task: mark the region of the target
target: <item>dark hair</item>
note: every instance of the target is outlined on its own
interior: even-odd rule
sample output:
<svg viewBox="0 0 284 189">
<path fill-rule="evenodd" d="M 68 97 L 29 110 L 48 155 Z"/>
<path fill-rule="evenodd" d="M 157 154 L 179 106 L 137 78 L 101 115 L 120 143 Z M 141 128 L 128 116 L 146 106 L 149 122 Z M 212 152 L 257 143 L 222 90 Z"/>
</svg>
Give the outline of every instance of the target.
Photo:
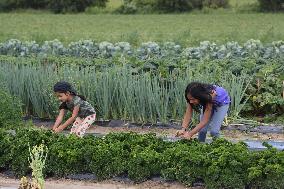
<svg viewBox="0 0 284 189">
<path fill-rule="evenodd" d="M 54 85 L 53 90 L 54 92 L 65 93 L 69 92 L 73 95 L 75 96 L 79 96 L 81 99 L 85 101 L 87 99 L 84 96 L 80 95 L 78 95 L 76 91 L 72 86 L 71 84 L 65 81 L 62 81 L 58 82 Z"/>
<path fill-rule="evenodd" d="M 206 104 L 211 103 L 213 102 L 211 94 L 212 90 L 214 90 L 214 85 L 202 83 L 200 82 L 192 82 L 188 84 L 185 90 L 185 98 L 188 103 L 197 111 L 200 111 L 200 106 L 204 107 L 203 108 L 203 110 L 205 110 Z M 194 98 L 199 100 L 200 101 L 200 105 L 198 106 L 191 104 L 187 96 L 189 94 Z"/>
</svg>

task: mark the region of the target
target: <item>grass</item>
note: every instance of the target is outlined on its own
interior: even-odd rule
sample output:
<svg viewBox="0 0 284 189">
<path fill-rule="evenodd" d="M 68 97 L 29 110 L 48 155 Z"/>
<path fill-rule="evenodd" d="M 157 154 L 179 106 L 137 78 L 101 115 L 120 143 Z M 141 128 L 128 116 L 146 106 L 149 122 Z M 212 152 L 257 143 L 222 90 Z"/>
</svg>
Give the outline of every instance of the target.
<svg viewBox="0 0 284 189">
<path fill-rule="evenodd" d="M 236 11 L 243 10 L 243 9 L 248 10 L 246 9 L 250 8 L 254 7 L 258 5 L 258 0 L 229 0 L 229 4 L 230 8 Z M 118 8 L 123 4 L 123 0 L 109 0 L 106 5 L 106 10 L 109 10 L 113 11 Z"/>
<path fill-rule="evenodd" d="M 106 6 L 114 9 L 119 7 L 123 4 L 123 0 L 110 0 L 108 1 Z"/>
<path fill-rule="evenodd" d="M 236 8 L 246 6 L 255 5 L 255 4 L 257 5 L 258 4 L 258 0 L 229 0 L 229 3 L 231 7 Z"/>
<path fill-rule="evenodd" d="M 217 10 L 207 9 L 186 14 L 173 14 L 131 15 L 121 15 L 105 14 L 112 12 L 122 4 L 124 0 L 110 0 L 107 4 L 106 8 L 101 8 L 91 7 L 86 10 L 86 14 L 77 14 L 55 15 L 45 11 L 37 11 L 31 10 L 23 11 L 19 10 L 9 14 L 5 13 L 0 14 L 0 25 L 5 27 L 0 27 L 0 42 L 13 38 L 24 40 L 34 40 L 38 42 L 42 42 L 48 40 L 58 39 L 66 44 L 72 41 L 77 41 L 81 39 L 92 39 L 99 42 L 104 41 L 116 42 L 119 41 L 127 41 L 134 45 L 138 45 L 142 42 L 153 41 L 161 42 L 166 41 L 173 41 L 186 46 L 197 45 L 201 41 L 208 40 L 223 43 L 229 41 L 237 41 L 242 43 L 250 39 L 260 39 L 263 43 L 284 39 L 284 21 L 284 14 L 264 14 L 255 12 L 257 6 L 258 0 L 230 0 L 230 8 Z"/>
<path fill-rule="evenodd" d="M 89 7 L 86 9 L 86 13 L 89 14 L 107 14 L 112 13 L 117 9 L 123 4 L 123 0 L 110 0 L 106 3 L 106 7 L 102 8 L 103 7 Z"/>
<path fill-rule="evenodd" d="M 255 39 L 259 39 L 264 42 L 269 42 L 284 39 L 284 21 L 284 14 L 263 14 L 259 13 L 241 14 L 220 14 L 187 14 L 137 15 L 123 15 L 101 14 L 97 15 L 79 14 L 74 14 L 58 15 L 46 13 L 39 14 L 19 13 L 2 13 L 0 16 L 0 31 L 0 41 L 4 41 L 12 38 L 16 38 L 22 40 L 35 40 L 39 42 L 49 40 L 58 39 L 65 43 L 82 39 L 92 39 L 96 41 L 109 41 L 113 42 L 122 41 L 128 41 L 133 44 L 137 44 L 148 41 L 172 41 L 181 43 L 188 46 L 197 44 L 201 41 L 207 40 L 214 41 L 221 43 L 228 41 L 232 41 L 244 42 L 251 38 Z"/>
</svg>

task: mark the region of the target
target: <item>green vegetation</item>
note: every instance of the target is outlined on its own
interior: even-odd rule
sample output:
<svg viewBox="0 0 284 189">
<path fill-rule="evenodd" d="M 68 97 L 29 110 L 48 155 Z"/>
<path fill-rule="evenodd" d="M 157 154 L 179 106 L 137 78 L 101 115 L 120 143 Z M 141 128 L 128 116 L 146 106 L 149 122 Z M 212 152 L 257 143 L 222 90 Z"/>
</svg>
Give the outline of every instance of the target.
<svg viewBox="0 0 284 189">
<path fill-rule="evenodd" d="M 48 149 L 42 144 L 38 145 L 40 146 L 35 146 L 31 149 L 29 148 L 30 155 L 29 159 L 30 163 L 30 167 L 32 170 L 32 185 L 37 188 L 42 189 L 44 189 L 44 179 L 43 170 L 45 166 L 46 156 L 47 158 Z"/>
<path fill-rule="evenodd" d="M 0 170 L 10 170 L 17 176 L 24 176 L 36 170 L 32 175 L 40 181 L 49 176 L 64 177 L 70 174 L 93 173 L 101 180 L 123 175 L 136 182 L 142 182 L 154 176 L 161 176 L 164 180 L 178 181 L 189 186 L 198 181 L 203 181 L 208 189 L 230 188 L 263 189 L 284 189 L 284 151 L 278 151 L 265 143 L 267 150 L 250 152 L 244 143 L 234 144 L 223 139 L 218 139 L 209 144 L 183 140 L 174 143 L 166 142 L 152 134 L 140 135 L 133 133 L 125 133 L 109 134 L 102 138 L 91 136 L 78 138 L 73 135 L 66 136 L 42 130 L 20 127 L 22 113 L 43 118 L 54 118 L 58 110 L 58 103 L 52 92 L 53 84 L 60 80 L 67 80 L 94 105 L 100 119 L 119 119 L 137 123 L 168 123 L 173 120 L 180 121 L 184 114 L 185 106 L 184 91 L 186 84 L 195 80 L 222 85 L 228 90 L 232 100 L 229 115 L 234 121 L 241 117 L 261 116 L 270 121 L 277 119 L 283 124 L 284 106 L 283 91 L 284 69 L 283 62 L 284 54 L 284 15 L 279 5 L 283 0 L 270 1 L 256 0 L 205 1 L 210 4 L 202 4 L 197 0 L 179 0 L 175 7 L 169 5 L 173 0 L 153 1 L 137 0 L 110 0 L 106 5 L 92 6 L 95 1 L 64 1 L 50 0 L 53 12 L 86 12 L 78 14 L 53 14 L 47 10 L 35 10 L 27 0 L 6 0 L 0 2 L 0 9 L 9 4 L 19 2 L 21 6 L 9 13 L 0 14 L 0 155 Z M 29 152 L 29 146 L 47 146 L 48 154 Z M 157 14 L 163 12 L 181 12 L 185 7 L 192 12 L 181 14 Z M 143 15 L 120 15 L 118 9 L 124 13 L 147 13 Z M 74 7 L 74 2 L 84 3 L 83 7 Z M 281 13 L 262 13 L 258 11 L 278 11 Z M 15 133 L 4 129 L 16 127 Z M 186 2 L 198 3 L 194 7 Z M 217 7 L 215 2 L 225 2 Z M 33 153 L 33 159 L 29 163 L 29 157 Z M 35 4 L 48 1 L 33 1 Z"/>
<path fill-rule="evenodd" d="M 10 94 L 7 89 L 3 84 L 3 77 L 1 77 L 0 90 L 0 128 L 6 128 L 11 126 L 12 125 L 19 125 L 22 120 L 22 114 L 21 105 L 22 105 L 18 97 L 15 97 Z"/>
<path fill-rule="evenodd" d="M 59 1 L 53 0 L 39 0 L 35 1 L 31 0 L 2 0 L 0 3 L 0 11 L 10 11 L 20 9 L 32 9 L 45 10 L 49 10 L 55 13 L 77 12 L 84 12 L 86 8 L 90 6 L 94 6 L 105 7 L 106 3 L 107 0 L 72 0 L 74 1 L 64 0 Z"/>
<path fill-rule="evenodd" d="M 237 79 L 230 73 L 224 73 L 220 70 L 212 71 L 199 71 L 188 68 L 184 70 L 173 70 L 173 72 L 165 75 L 158 71 L 153 70 L 149 71 L 137 68 L 131 68 L 131 65 L 118 65 L 108 66 L 102 64 L 107 62 L 101 61 L 102 65 L 90 66 L 65 64 L 61 66 L 57 66 L 54 64 L 48 64 L 43 66 L 39 64 L 28 64 L 28 62 L 17 64 L 2 64 L 0 73 L 4 76 L 4 80 L 11 93 L 21 97 L 24 104 L 26 114 L 35 115 L 41 117 L 54 117 L 57 113 L 58 107 L 58 103 L 53 95 L 52 87 L 58 80 L 67 80 L 72 83 L 79 92 L 87 97 L 90 102 L 95 106 L 98 113 L 98 118 L 109 119 L 118 119 L 129 120 L 134 122 L 145 123 L 149 122 L 155 124 L 158 120 L 166 124 L 170 119 L 181 120 L 186 106 L 183 94 L 184 89 L 189 81 L 198 80 L 206 81 L 212 83 L 218 83 L 225 87 L 230 91 L 235 91 L 231 95 L 234 102 L 231 107 L 231 117 L 236 117 L 242 109 L 243 103 L 239 100 L 244 98 L 242 95 L 247 84 L 242 76 Z"/>
<path fill-rule="evenodd" d="M 2 42 L 14 38 L 22 40 L 35 41 L 40 42 L 57 39 L 67 44 L 73 41 L 77 41 L 81 39 L 91 39 L 97 42 L 106 41 L 112 42 L 125 41 L 129 42 L 133 45 L 138 45 L 143 42 L 152 41 L 160 42 L 171 41 L 179 43 L 185 46 L 189 46 L 198 45 L 200 41 L 214 41 L 219 44 L 231 41 L 236 41 L 243 43 L 250 39 L 258 39 L 265 43 L 284 39 L 284 21 L 284 14 L 263 14 L 259 13 L 243 14 L 191 14 L 169 15 L 85 15 L 87 14 L 71 15 L 36 14 L 16 13 L 0 14 L 0 25 L 5 27 L 0 27 L 0 41 Z"/>
<path fill-rule="evenodd" d="M 51 176 L 62 177 L 72 174 L 92 173 L 96 175 L 99 181 L 121 175 L 126 175 L 132 180 L 136 182 L 144 181 L 152 177 L 161 175 L 165 180 L 175 180 L 191 187 L 193 183 L 203 181 L 208 189 L 213 189 L 226 188 L 253 189 L 260 188 L 267 189 L 272 187 L 279 189 L 283 188 L 284 184 L 283 178 L 284 176 L 284 151 L 279 151 L 269 146 L 267 150 L 250 152 L 244 143 L 233 144 L 223 139 L 218 139 L 209 144 L 200 143 L 195 140 L 188 141 L 182 140 L 174 143 L 170 142 L 166 142 L 152 134 L 139 135 L 135 133 L 123 133 L 109 134 L 102 138 L 97 138 L 93 136 L 87 136 L 81 139 L 73 135 L 65 136 L 52 133 L 48 131 L 29 129 L 17 129 L 15 136 L 4 131 L 0 131 L 0 165 L 2 169 L 7 169 L 12 170 L 14 174 L 20 176 L 25 175 L 31 172 L 28 161 L 29 152 L 28 145 L 39 145 L 43 143 L 49 150 L 44 171 L 46 177 Z"/>
<path fill-rule="evenodd" d="M 56 41 L 47 42 L 42 46 L 35 43 L 24 43 L 12 40 L 0 45 L 0 52 L 9 56 L 0 56 L 1 65 L 0 72 L 10 92 L 14 95 L 20 96 L 24 104 L 24 113 L 31 115 L 36 115 L 42 117 L 53 117 L 56 113 L 58 105 L 55 100 L 51 90 L 54 83 L 62 79 L 72 82 L 78 90 L 90 100 L 96 108 L 99 118 L 108 119 L 121 119 L 144 123 L 149 122 L 154 123 L 158 121 L 167 122 L 171 119 L 179 120 L 183 117 L 185 102 L 182 94 L 188 82 L 195 80 L 213 83 L 223 86 L 228 90 L 232 98 L 230 116 L 234 118 L 241 116 L 245 117 L 270 115 L 270 121 L 276 120 L 278 116 L 283 118 L 284 108 L 284 100 L 282 96 L 284 75 L 283 58 L 284 49 L 283 40 L 264 45 L 258 41 L 248 41 L 242 46 L 234 42 L 229 42 L 221 46 L 208 42 L 204 42 L 198 47 L 183 48 L 173 43 L 160 44 L 154 43 L 145 43 L 138 48 L 132 47 L 127 43 L 113 44 L 107 42 L 98 44 L 91 41 L 81 41 L 72 43 L 65 48 L 60 42 Z M 23 57 L 10 57 L 12 56 L 25 56 Z"/>
</svg>

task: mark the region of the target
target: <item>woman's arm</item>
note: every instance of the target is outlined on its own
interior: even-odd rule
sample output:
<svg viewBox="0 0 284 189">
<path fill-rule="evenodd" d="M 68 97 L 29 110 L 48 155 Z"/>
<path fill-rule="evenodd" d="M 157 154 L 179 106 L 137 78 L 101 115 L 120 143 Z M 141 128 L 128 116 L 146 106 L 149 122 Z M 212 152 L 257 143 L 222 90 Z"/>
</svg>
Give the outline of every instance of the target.
<svg viewBox="0 0 284 189">
<path fill-rule="evenodd" d="M 188 126 L 190 122 L 192 115 L 192 110 L 193 112 L 191 105 L 188 103 L 187 105 L 186 112 L 185 112 L 182 124 L 182 129 L 177 132 L 176 136 L 179 136 L 184 134 L 186 130 L 186 129 Z"/>
<path fill-rule="evenodd" d="M 65 114 L 65 109 L 60 109 L 59 115 L 57 116 L 56 121 L 53 127 L 53 130 L 55 130 L 61 123 Z"/>
<path fill-rule="evenodd" d="M 80 105 L 76 105 L 78 106 L 75 106 L 73 110 L 72 115 L 66 122 L 58 127 L 55 131 L 55 132 L 59 132 L 66 128 L 67 127 L 72 123 L 74 122 L 77 116 L 79 111 Z"/>
<path fill-rule="evenodd" d="M 203 117 L 200 123 L 196 125 L 196 127 L 190 131 L 186 135 L 185 137 L 187 138 L 191 138 L 191 137 L 202 129 L 209 121 L 211 117 L 213 106 L 213 104 L 212 103 L 208 103 L 206 106 L 205 111 L 203 115 Z"/>
<path fill-rule="evenodd" d="M 185 112 L 183 121 L 182 125 L 182 129 L 183 129 L 185 130 L 188 126 L 190 122 L 192 115 L 192 110 L 193 112 L 191 105 L 188 103 L 187 105 L 186 112 Z"/>
</svg>

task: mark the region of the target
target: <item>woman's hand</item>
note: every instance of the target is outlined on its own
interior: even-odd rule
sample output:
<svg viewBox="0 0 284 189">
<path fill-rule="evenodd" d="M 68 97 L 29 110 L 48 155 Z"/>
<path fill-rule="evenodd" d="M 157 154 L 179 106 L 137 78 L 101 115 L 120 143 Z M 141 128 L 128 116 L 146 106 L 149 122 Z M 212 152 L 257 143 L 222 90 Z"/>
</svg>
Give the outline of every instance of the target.
<svg viewBox="0 0 284 189">
<path fill-rule="evenodd" d="M 53 130 L 55 131 L 53 132 L 57 133 L 61 132 L 64 128 L 63 129 L 62 125 L 59 126 Z"/>
<path fill-rule="evenodd" d="M 181 136 L 185 139 L 186 139 L 190 140 L 193 136 L 194 134 L 193 133 L 189 131 L 190 132 L 186 132 Z"/>
<path fill-rule="evenodd" d="M 54 126 L 52 128 L 53 132 L 54 131 L 58 128 Z"/>
<path fill-rule="evenodd" d="M 182 129 L 177 131 L 175 136 L 178 137 L 184 135 L 186 131 L 186 129 L 182 128 Z"/>
<path fill-rule="evenodd" d="M 60 132 L 57 127 L 56 129 L 52 130 L 56 133 Z"/>
</svg>

